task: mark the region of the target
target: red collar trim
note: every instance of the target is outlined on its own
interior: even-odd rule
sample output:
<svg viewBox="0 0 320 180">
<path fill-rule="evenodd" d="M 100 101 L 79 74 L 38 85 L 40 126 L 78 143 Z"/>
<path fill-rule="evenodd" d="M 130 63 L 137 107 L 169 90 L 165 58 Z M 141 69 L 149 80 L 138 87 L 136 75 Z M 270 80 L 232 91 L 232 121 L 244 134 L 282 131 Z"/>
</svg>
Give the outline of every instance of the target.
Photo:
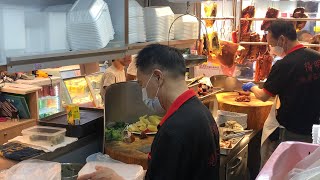
<svg viewBox="0 0 320 180">
<path fill-rule="evenodd" d="M 304 48 L 304 45 L 303 44 L 299 44 L 297 45 L 287 52 L 287 55 L 299 49 Z"/>
<path fill-rule="evenodd" d="M 186 91 L 177 98 L 170 107 L 169 109 L 161 121 L 159 125 L 162 126 L 163 123 L 175 112 L 187 101 L 191 98 L 197 95 L 195 93 L 192 89 Z"/>
</svg>

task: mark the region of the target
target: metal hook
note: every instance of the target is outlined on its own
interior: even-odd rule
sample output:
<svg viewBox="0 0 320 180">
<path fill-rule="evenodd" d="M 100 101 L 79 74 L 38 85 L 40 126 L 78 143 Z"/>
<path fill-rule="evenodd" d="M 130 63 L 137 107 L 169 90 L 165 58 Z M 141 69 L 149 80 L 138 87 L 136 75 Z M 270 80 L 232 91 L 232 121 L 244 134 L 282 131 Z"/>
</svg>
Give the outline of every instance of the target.
<svg viewBox="0 0 320 180">
<path fill-rule="evenodd" d="M 191 6 L 189 1 L 187 1 L 187 3 L 186 14 L 190 14 L 190 6 Z"/>
<path fill-rule="evenodd" d="M 222 25 L 220 31 L 220 33 L 221 37 L 225 40 L 226 39 L 225 34 L 226 33 L 225 28 L 225 21 L 227 20 L 223 20 Z"/>
</svg>

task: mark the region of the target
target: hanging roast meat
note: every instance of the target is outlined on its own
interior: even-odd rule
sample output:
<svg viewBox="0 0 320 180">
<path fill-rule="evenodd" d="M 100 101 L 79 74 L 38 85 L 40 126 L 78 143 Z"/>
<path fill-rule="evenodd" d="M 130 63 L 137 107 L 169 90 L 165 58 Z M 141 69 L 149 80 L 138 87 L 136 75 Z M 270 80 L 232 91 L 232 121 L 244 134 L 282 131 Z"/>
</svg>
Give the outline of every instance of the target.
<svg viewBox="0 0 320 180">
<path fill-rule="evenodd" d="M 222 50 L 221 54 L 218 54 L 216 57 L 222 65 L 229 67 L 229 68 L 233 66 L 236 54 L 238 50 L 239 46 L 238 44 L 228 41 L 221 41 L 220 39 L 220 43 Z"/>
<path fill-rule="evenodd" d="M 258 82 L 267 78 L 271 70 L 273 58 L 272 57 L 269 53 L 267 53 L 262 55 L 261 55 L 257 58 L 256 63 L 256 70 L 254 78 L 255 81 Z"/>
<path fill-rule="evenodd" d="M 299 7 L 295 9 L 292 16 L 294 18 L 308 18 L 308 17 L 305 13 L 305 9 L 303 7 Z M 296 21 L 295 23 L 294 21 L 297 30 L 300 30 L 304 28 L 306 24 L 306 21 Z"/>
<path fill-rule="evenodd" d="M 253 6 L 249 6 L 242 10 L 242 12 L 241 17 L 244 18 L 253 18 L 255 14 L 255 7 Z M 252 21 L 253 20 L 242 20 L 240 21 L 241 25 L 240 33 L 248 33 L 250 29 Z"/>
<path fill-rule="evenodd" d="M 269 7 L 266 13 L 266 16 L 264 17 L 269 18 L 277 18 L 279 13 L 279 10 L 274 8 L 271 8 Z M 264 20 L 261 26 L 261 30 L 267 30 L 269 27 L 272 21 L 268 20 Z"/>
<path fill-rule="evenodd" d="M 260 50 L 260 46 L 258 45 L 242 45 L 244 48 L 240 56 L 236 58 L 236 63 L 239 64 L 244 64 L 246 59 L 256 59 L 259 54 Z M 260 35 L 254 32 L 250 33 L 246 33 L 241 35 L 241 41 L 244 42 L 260 42 Z"/>
<path fill-rule="evenodd" d="M 203 36 L 204 41 L 203 42 L 203 49 L 202 54 L 206 55 L 215 54 L 219 54 L 221 53 L 221 49 L 219 41 L 217 32 L 211 32 L 206 35 L 205 33 Z"/>
<path fill-rule="evenodd" d="M 259 54 L 260 50 L 260 46 L 258 45 L 251 45 L 250 49 L 250 53 L 249 54 L 248 59 L 256 59 Z M 260 42 L 260 35 L 256 33 L 251 33 L 250 38 L 250 42 Z"/>
<path fill-rule="evenodd" d="M 217 4 L 215 3 L 211 3 L 211 2 L 209 3 L 204 3 L 204 7 L 205 17 L 216 17 L 217 13 Z M 213 25 L 215 21 L 216 20 L 205 20 L 206 27 L 213 27 Z"/>
<path fill-rule="evenodd" d="M 261 45 L 260 48 L 260 53 L 258 54 L 265 54 L 267 50 L 268 46 L 267 45 L 265 46 Z M 266 36 L 268 35 L 266 34 L 265 33 L 262 37 L 261 42 L 267 42 Z"/>
</svg>

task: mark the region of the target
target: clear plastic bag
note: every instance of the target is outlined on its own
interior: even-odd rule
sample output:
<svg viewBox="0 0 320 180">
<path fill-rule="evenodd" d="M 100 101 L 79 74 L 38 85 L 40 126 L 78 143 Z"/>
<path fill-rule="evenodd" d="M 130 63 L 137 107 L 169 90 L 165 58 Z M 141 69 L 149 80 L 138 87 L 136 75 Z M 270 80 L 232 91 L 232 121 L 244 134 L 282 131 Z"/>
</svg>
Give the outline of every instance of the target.
<svg viewBox="0 0 320 180">
<path fill-rule="evenodd" d="M 61 180 L 61 167 L 60 163 L 44 161 L 40 160 L 27 160 L 19 163 L 15 165 L 9 169 L 0 173 L 0 180 L 51 180 Z"/>
<path fill-rule="evenodd" d="M 320 147 L 313 152 L 298 163 L 296 165 L 289 173 L 288 175 L 288 179 L 293 180 L 316 180 L 320 179 Z"/>
<path fill-rule="evenodd" d="M 97 162 L 91 161 L 93 162 L 88 162 L 79 172 L 78 177 L 82 176 L 83 175 L 92 173 L 96 171 L 95 168 L 96 166 L 100 166 L 109 168 L 115 171 L 118 175 L 122 177 L 126 180 L 143 180 L 144 178 L 145 172 L 142 167 L 143 166 L 138 165 L 134 165 L 122 163 L 123 162 L 118 163 L 114 162 Z"/>
<path fill-rule="evenodd" d="M 122 163 L 122 162 L 112 159 L 110 156 L 106 154 L 103 154 L 100 152 L 93 154 L 87 157 L 86 160 L 87 164 L 89 162 L 101 162 L 116 163 Z"/>
</svg>

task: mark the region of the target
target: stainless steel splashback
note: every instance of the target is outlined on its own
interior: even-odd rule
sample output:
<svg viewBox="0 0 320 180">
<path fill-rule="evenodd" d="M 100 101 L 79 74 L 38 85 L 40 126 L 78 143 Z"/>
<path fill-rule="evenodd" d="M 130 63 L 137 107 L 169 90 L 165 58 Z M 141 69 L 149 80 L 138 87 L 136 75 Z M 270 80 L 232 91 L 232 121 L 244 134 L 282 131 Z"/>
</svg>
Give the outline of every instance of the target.
<svg viewBox="0 0 320 180">
<path fill-rule="evenodd" d="M 127 82 L 117 83 L 112 85 L 107 88 L 104 102 L 105 106 L 105 114 L 104 112 L 105 124 L 112 122 L 125 122 L 132 123 L 138 121 L 139 117 L 147 114 L 150 115 L 155 114 L 143 103 L 142 98 L 142 93 L 140 85 L 135 81 L 131 81 Z"/>
</svg>

